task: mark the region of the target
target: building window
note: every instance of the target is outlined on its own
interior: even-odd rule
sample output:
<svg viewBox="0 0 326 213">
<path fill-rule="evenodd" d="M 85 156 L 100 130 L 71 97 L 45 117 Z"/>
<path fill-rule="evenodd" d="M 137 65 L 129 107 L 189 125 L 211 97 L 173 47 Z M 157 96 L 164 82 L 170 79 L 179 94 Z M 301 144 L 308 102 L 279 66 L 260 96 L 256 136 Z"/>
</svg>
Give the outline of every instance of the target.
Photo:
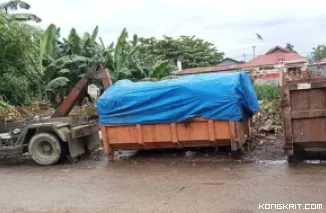
<svg viewBox="0 0 326 213">
<path fill-rule="evenodd" d="M 298 67 L 292 67 L 287 69 L 289 73 L 290 72 L 295 72 L 299 70 Z"/>
</svg>

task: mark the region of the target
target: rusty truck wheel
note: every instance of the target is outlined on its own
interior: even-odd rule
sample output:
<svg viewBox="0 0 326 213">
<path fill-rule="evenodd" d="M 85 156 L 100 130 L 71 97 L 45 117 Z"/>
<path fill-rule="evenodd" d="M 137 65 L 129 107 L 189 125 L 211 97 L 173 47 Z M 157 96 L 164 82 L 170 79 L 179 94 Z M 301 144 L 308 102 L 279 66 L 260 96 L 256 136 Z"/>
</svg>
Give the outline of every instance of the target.
<svg viewBox="0 0 326 213">
<path fill-rule="evenodd" d="M 39 133 L 32 137 L 32 139 L 30 140 L 28 149 L 30 154 L 32 158 L 38 165 L 47 166 L 56 164 L 60 159 L 62 151 L 61 145 L 59 140 L 58 139 L 58 138 L 51 134 L 47 133 Z"/>
</svg>

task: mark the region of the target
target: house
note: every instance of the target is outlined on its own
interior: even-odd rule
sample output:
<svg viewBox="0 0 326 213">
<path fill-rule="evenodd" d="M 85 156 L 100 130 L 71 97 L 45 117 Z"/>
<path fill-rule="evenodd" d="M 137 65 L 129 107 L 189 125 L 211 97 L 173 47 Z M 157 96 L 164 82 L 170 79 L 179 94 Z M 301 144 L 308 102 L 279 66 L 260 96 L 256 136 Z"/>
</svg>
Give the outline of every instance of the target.
<svg viewBox="0 0 326 213">
<path fill-rule="evenodd" d="M 244 63 L 245 62 L 235 60 L 231 58 L 226 58 L 221 61 L 215 66 L 202 67 L 194 68 L 180 69 L 176 74 L 180 75 L 197 74 L 201 73 L 220 72 L 226 72 L 237 71 L 241 69 L 241 66 L 238 65 L 240 65 Z M 181 67 L 181 66 L 182 65 L 178 66 Z"/>
<path fill-rule="evenodd" d="M 271 49 L 267 51 L 264 55 L 260 55 L 256 57 L 247 63 L 243 64 L 242 68 L 251 72 L 251 76 L 255 79 L 255 83 L 279 83 L 279 74 L 280 70 L 278 65 L 283 64 L 285 69 L 289 72 L 301 72 L 301 69 L 305 66 L 308 61 L 305 57 L 279 46 L 276 46 Z"/>
<path fill-rule="evenodd" d="M 314 63 L 308 65 L 308 70 L 312 72 L 310 73 L 314 76 L 326 76 L 326 58 L 323 59 Z"/>
<path fill-rule="evenodd" d="M 201 73 L 218 72 L 231 72 L 238 71 L 242 70 L 249 71 L 254 79 L 259 83 L 274 83 L 278 82 L 279 74 L 280 69 L 278 65 L 283 63 L 285 68 L 289 71 L 295 71 L 293 72 L 301 71 L 302 67 L 307 63 L 307 59 L 304 57 L 298 54 L 279 46 L 275 46 L 269 50 L 263 55 L 259 55 L 250 61 L 246 63 L 242 63 L 232 59 L 226 58 L 225 61 L 223 60 L 215 66 L 184 69 L 177 72 L 178 75 L 197 74 Z"/>
<path fill-rule="evenodd" d="M 242 67 L 246 69 L 267 70 L 273 69 L 276 64 L 282 63 L 286 64 L 286 68 L 290 68 L 293 70 L 298 69 L 298 71 L 301 67 L 303 65 L 307 62 L 306 58 L 298 54 L 279 46 L 275 46 L 275 47 L 267 51 L 264 55 L 260 55 L 256 57 L 250 61 L 244 64 Z"/>
<path fill-rule="evenodd" d="M 218 63 L 217 66 L 224 65 L 236 65 L 246 63 L 243 61 L 238 61 L 231 58 L 227 58 L 229 57 L 225 58 Z"/>
</svg>

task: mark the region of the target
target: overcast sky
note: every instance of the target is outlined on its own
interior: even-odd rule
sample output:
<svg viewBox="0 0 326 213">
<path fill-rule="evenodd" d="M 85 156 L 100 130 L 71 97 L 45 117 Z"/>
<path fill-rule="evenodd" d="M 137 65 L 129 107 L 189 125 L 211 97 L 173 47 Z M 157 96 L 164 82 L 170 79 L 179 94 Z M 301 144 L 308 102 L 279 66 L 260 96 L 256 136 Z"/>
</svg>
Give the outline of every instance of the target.
<svg viewBox="0 0 326 213">
<path fill-rule="evenodd" d="M 241 60 L 245 52 L 248 60 L 252 55 L 252 46 L 257 45 L 256 54 L 261 54 L 275 45 L 284 45 L 288 42 L 294 45 L 296 50 L 306 57 L 311 51 L 313 46 L 320 44 L 326 44 L 326 1 L 318 0 L 301 1 L 297 0 L 275 0 L 271 1 L 261 0 L 172 0 L 117 0 L 113 1 L 95 0 L 25 0 L 32 5 L 31 11 L 43 19 L 41 26 L 45 27 L 52 22 L 62 28 L 62 32 L 65 36 L 73 26 L 80 32 L 90 31 L 99 24 L 100 35 L 108 44 L 117 38 L 123 27 L 127 27 L 130 34 L 136 33 L 140 36 L 158 36 L 167 35 L 171 36 L 186 35 L 195 35 L 214 43 L 218 49 L 224 52 L 229 56 Z M 263 37 L 263 41 L 257 40 L 256 33 L 258 33 Z"/>
</svg>

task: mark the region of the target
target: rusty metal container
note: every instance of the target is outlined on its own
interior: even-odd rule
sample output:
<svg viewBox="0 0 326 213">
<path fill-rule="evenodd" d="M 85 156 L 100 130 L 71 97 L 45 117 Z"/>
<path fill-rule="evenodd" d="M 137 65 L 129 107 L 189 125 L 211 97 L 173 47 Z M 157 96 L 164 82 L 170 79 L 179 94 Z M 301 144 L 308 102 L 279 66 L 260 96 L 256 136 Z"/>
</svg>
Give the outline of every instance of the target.
<svg viewBox="0 0 326 213">
<path fill-rule="evenodd" d="M 209 120 L 201 118 L 195 118 L 188 121 L 180 123 L 152 124 L 122 125 L 106 125 L 101 127 L 103 137 L 104 151 L 108 156 L 109 160 L 114 160 L 114 150 L 141 150 L 175 148 L 198 147 L 207 147 L 230 146 L 233 152 L 237 154 L 245 142 L 249 134 L 249 126 L 248 119 L 238 122 L 231 121 Z"/>
<path fill-rule="evenodd" d="M 285 145 L 284 147 L 290 163 L 294 163 L 297 160 L 304 158 L 311 157 L 315 159 L 322 152 L 326 151 L 326 78 L 315 78 L 313 79 L 309 78 L 303 79 L 289 80 L 283 77 L 281 85 L 281 116 L 283 124 L 283 128 Z"/>
</svg>

